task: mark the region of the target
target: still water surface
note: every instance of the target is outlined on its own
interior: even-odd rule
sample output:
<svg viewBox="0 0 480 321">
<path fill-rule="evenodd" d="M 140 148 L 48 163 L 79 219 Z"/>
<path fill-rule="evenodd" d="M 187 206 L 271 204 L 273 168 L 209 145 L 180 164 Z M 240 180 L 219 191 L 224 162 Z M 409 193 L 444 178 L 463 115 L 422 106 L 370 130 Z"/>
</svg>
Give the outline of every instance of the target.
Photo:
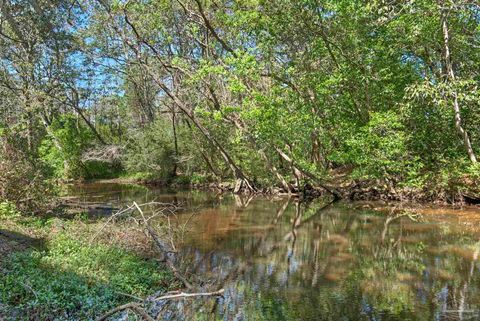
<svg viewBox="0 0 480 321">
<path fill-rule="evenodd" d="M 206 276 L 229 276 L 223 285 L 226 291 L 225 296 L 207 308 L 181 307 L 181 314 L 171 314 L 171 319 L 200 320 L 460 320 L 480 320 L 480 266 L 478 259 L 480 248 L 480 211 L 477 207 L 464 210 L 421 208 L 412 209 L 398 204 L 360 203 L 339 202 L 332 204 L 322 200 L 301 204 L 292 199 L 280 198 L 272 199 L 260 198 L 250 199 L 211 193 L 184 191 L 179 192 L 116 184 L 92 184 L 72 187 L 68 193 L 78 203 L 97 207 L 97 215 L 108 215 L 113 209 L 132 202 L 174 202 L 183 208 L 178 217 L 191 217 L 181 250 L 184 256 L 194 257 L 196 273 L 202 273 Z"/>
</svg>

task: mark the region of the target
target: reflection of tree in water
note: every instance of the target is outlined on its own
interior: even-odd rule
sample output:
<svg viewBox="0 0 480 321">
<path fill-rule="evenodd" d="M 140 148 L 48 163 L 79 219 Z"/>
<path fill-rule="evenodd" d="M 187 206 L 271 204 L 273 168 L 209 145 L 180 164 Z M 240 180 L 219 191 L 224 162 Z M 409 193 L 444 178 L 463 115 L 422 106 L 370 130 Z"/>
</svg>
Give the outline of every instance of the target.
<svg viewBox="0 0 480 321">
<path fill-rule="evenodd" d="M 209 235 L 193 236 L 183 252 L 184 257 L 189 257 L 189 274 L 206 276 L 204 280 L 205 289 L 215 290 L 224 285 L 225 291 L 224 298 L 173 302 L 164 307 L 168 319 L 191 319 L 203 315 L 206 319 L 241 320 L 472 320 L 479 317 L 477 309 L 480 305 L 478 269 L 477 260 L 480 249 L 473 232 L 468 233 L 452 224 L 442 224 L 426 221 L 408 211 L 393 208 L 387 213 L 352 208 L 344 204 L 303 204 L 287 201 L 280 202 L 277 213 L 258 213 L 262 210 L 255 201 L 239 202 L 241 208 L 218 218 L 226 228 L 217 234 L 210 230 Z M 270 215 L 270 221 L 255 225 L 261 215 Z M 210 238 L 217 241 L 208 241 L 201 247 L 197 242 Z M 196 223 L 201 225 L 202 214 L 198 215 Z M 214 216 L 208 215 L 209 225 Z"/>
</svg>

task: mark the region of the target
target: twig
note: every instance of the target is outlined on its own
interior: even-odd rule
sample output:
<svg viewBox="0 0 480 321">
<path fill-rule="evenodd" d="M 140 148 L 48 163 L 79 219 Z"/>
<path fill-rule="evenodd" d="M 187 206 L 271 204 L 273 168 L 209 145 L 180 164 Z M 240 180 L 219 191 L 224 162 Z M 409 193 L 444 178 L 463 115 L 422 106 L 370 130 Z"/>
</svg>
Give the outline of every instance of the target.
<svg viewBox="0 0 480 321">
<path fill-rule="evenodd" d="M 126 304 L 119 306 L 109 311 L 96 320 L 99 321 L 103 321 L 114 314 L 124 310 L 128 310 L 128 309 L 132 310 L 139 315 L 146 321 L 155 321 L 139 304 L 134 302 L 131 302 Z M 210 296 L 221 296 L 224 292 L 224 288 L 214 292 L 198 293 L 189 293 L 179 292 L 181 293 L 167 295 L 156 298 L 154 301 L 169 300 L 176 299 L 193 297 Z"/>
<path fill-rule="evenodd" d="M 145 203 L 138 205 L 131 205 L 124 209 L 122 209 L 117 212 L 109 217 L 108 219 L 97 232 L 90 240 L 90 245 L 95 240 L 106 227 L 114 218 L 132 210 L 137 206 L 138 208 L 141 207 L 150 205 L 165 206 L 175 207 L 168 203 L 166 203 L 153 201 L 151 202 Z M 171 209 L 172 208 L 166 207 L 159 211 L 158 215 L 166 215 L 162 212 L 166 210 L 167 210 L 171 212 L 171 213 L 175 212 Z M 147 221 L 151 220 L 154 217 L 148 217 Z"/>
<path fill-rule="evenodd" d="M 31 286 L 26 283 L 21 282 L 23 283 L 22 284 L 24 287 L 32 292 L 37 300 L 38 300 L 38 296 L 36 292 L 35 292 Z"/>
<path fill-rule="evenodd" d="M 90 240 L 90 242 L 88 243 L 92 244 L 92 243 L 105 228 L 115 217 L 120 215 L 128 211 L 133 209 L 134 206 L 132 205 L 123 210 L 121 210 L 109 217 L 107 221 L 105 223 Z"/>
</svg>

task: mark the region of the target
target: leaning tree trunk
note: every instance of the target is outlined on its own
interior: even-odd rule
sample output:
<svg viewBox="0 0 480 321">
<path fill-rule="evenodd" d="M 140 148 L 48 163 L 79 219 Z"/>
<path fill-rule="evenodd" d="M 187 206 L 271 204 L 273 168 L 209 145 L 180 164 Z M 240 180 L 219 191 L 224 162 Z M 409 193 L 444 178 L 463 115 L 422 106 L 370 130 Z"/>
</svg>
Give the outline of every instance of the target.
<svg viewBox="0 0 480 321">
<path fill-rule="evenodd" d="M 200 131 L 207 140 L 214 146 L 215 146 L 235 176 L 236 182 L 234 193 L 239 193 L 244 190 L 248 192 L 255 192 L 256 190 L 254 185 L 236 164 L 229 154 L 211 133 L 196 118 L 191 109 L 187 106 L 159 79 L 155 73 L 151 72 L 147 65 L 145 66 L 161 89 L 171 98 L 174 103 L 192 122 Z"/>
<path fill-rule="evenodd" d="M 301 174 L 307 177 L 319 186 L 334 196 L 335 199 L 342 199 L 343 195 L 335 187 L 329 186 L 315 175 L 306 169 L 303 168 L 299 165 L 279 147 L 274 145 L 274 147 L 280 157 L 284 160 L 289 164 L 296 175 Z"/>
<path fill-rule="evenodd" d="M 84 115 L 80 107 L 79 106 L 79 96 L 77 90 L 72 88 L 72 103 L 70 104 L 76 113 L 82 118 L 86 125 L 87 125 L 94 135 L 102 145 L 107 145 L 105 141 L 88 118 Z"/>
<path fill-rule="evenodd" d="M 226 119 L 234 124 L 236 128 L 240 130 L 247 138 L 250 143 L 253 147 L 258 149 L 258 152 L 260 156 L 264 161 L 267 168 L 276 176 L 278 181 L 280 182 L 287 193 L 290 194 L 292 193 L 292 187 L 280 173 L 275 166 L 271 161 L 263 149 L 259 148 L 256 140 L 251 133 L 246 130 L 244 125 L 237 120 L 233 119 Z M 213 91 L 210 92 L 213 94 Z"/>
<path fill-rule="evenodd" d="M 457 131 L 462 138 L 464 146 L 467 152 L 469 158 L 472 163 L 477 163 L 477 160 L 471 144 L 471 142 L 467 131 L 462 125 L 462 121 L 460 112 L 460 108 L 458 100 L 458 94 L 455 89 L 453 92 L 453 103 L 455 122 L 455 126 Z M 449 38 L 449 31 L 448 27 L 447 14 L 446 10 L 442 10 L 441 17 L 442 26 L 444 42 L 444 57 L 446 70 L 447 74 L 446 77 L 446 81 L 449 82 L 454 83 L 455 79 L 455 76 L 452 64 L 452 61 L 450 53 Z"/>
<path fill-rule="evenodd" d="M 196 137 L 194 136 L 190 122 L 186 119 L 185 120 L 185 121 L 192 135 L 192 140 L 194 144 L 200 153 L 210 171 L 216 178 L 221 179 L 222 177 L 221 173 L 218 172 L 213 165 L 213 161 L 209 159 L 209 158 L 207 154 L 202 147 L 200 142 L 198 142 Z"/>
</svg>

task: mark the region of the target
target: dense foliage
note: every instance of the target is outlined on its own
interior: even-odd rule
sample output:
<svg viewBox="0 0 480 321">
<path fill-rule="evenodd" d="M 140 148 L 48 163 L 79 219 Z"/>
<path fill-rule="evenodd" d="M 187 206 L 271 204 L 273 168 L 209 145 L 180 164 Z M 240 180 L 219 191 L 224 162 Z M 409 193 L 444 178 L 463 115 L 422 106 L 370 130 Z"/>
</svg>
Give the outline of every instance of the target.
<svg viewBox="0 0 480 321">
<path fill-rule="evenodd" d="M 172 182 L 178 174 L 185 178 L 176 180 L 198 182 L 236 180 L 236 190 L 254 190 L 276 186 L 288 191 L 296 191 L 306 184 L 327 187 L 336 194 L 340 180 L 354 186 L 361 181 L 396 196 L 411 192 L 430 197 L 477 197 L 479 169 L 476 154 L 480 148 L 480 6 L 473 1 L 375 1 L 255 0 L 214 2 L 201 0 L 107 1 L 34 1 L 6 1 L 1 2 L 0 59 L 1 128 L 9 128 L 21 143 L 21 156 L 43 165 L 43 176 L 61 178 L 90 178 L 126 175 Z"/>
</svg>

